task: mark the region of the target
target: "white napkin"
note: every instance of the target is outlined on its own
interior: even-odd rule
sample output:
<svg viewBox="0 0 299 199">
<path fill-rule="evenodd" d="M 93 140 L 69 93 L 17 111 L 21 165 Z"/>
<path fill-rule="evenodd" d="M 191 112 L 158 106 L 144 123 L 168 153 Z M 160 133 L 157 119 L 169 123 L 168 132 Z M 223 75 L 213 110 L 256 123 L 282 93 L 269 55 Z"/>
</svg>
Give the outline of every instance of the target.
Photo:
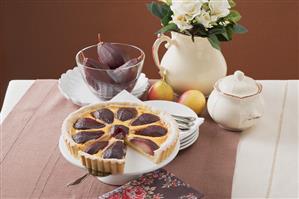
<svg viewBox="0 0 299 199">
<path fill-rule="evenodd" d="M 124 90 L 122 91 L 115 96 L 109 101 L 114 102 L 130 102 L 141 103 L 145 103 L 143 102 L 139 99 L 133 95 L 128 92 L 129 91 Z"/>
</svg>

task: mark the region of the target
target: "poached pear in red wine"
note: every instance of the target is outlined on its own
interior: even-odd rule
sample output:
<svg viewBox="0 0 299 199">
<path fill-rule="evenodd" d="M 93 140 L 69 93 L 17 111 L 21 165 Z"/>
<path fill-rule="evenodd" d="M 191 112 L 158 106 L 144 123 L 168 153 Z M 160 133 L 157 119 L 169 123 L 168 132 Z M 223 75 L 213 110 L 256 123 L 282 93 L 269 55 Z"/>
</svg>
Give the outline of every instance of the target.
<svg viewBox="0 0 299 199">
<path fill-rule="evenodd" d="M 144 53 L 138 48 L 130 45 L 124 44 L 111 43 L 107 42 L 100 41 L 97 45 L 85 49 L 81 51 L 81 55 L 83 58 L 82 64 L 84 65 L 83 70 L 84 78 L 93 93 L 99 97 L 105 99 L 110 99 L 117 94 L 123 90 L 132 91 L 141 72 L 144 58 Z"/>
</svg>

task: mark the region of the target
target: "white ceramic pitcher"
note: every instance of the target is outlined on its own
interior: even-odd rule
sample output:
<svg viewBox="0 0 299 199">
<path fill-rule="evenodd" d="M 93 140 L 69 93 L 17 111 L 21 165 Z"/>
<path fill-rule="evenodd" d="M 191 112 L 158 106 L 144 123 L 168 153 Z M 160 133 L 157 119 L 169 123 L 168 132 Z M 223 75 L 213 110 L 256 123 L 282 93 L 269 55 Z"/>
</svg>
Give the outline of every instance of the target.
<svg viewBox="0 0 299 199">
<path fill-rule="evenodd" d="M 154 43 L 152 48 L 153 58 L 161 73 L 165 74 L 166 80 L 178 93 L 191 89 L 196 89 L 201 91 L 207 96 L 212 92 L 213 86 L 217 80 L 225 76 L 227 71 L 227 65 L 221 51 L 213 48 L 207 38 L 195 37 L 193 42 L 190 36 L 171 31 L 171 38 L 165 35 L 160 35 Z M 165 46 L 167 50 L 160 63 L 158 53 L 159 46 L 164 42 L 168 42 Z"/>
</svg>

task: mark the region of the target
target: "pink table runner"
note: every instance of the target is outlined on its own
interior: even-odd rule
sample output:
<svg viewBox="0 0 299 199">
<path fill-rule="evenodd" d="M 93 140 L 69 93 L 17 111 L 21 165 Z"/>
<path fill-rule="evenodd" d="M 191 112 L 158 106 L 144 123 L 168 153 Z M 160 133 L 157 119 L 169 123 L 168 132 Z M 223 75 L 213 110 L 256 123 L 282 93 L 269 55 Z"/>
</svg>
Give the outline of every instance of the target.
<svg viewBox="0 0 299 199">
<path fill-rule="evenodd" d="M 69 188 L 65 187 L 67 183 L 85 173 L 85 171 L 68 163 L 61 155 L 58 148 L 58 143 L 62 121 L 71 112 L 77 109 L 78 107 L 65 99 L 60 93 L 57 86 L 57 80 L 37 80 L 10 113 L 1 126 L 1 154 L 0 158 L 1 190 L 1 198 L 35 198 L 39 197 L 46 198 L 94 198 L 108 191 L 112 190 L 117 187 L 103 184 L 95 178 L 90 177 L 79 185 Z M 231 192 L 237 147 L 239 139 L 239 134 L 227 131 L 220 128 L 209 118 L 207 114 L 203 114 L 207 121 L 200 127 L 200 133 L 199 138 L 193 146 L 180 152 L 176 159 L 165 168 L 196 189 L 200 190 L 205 196 L 205 198 L 230 198 Z"/>
</svg>

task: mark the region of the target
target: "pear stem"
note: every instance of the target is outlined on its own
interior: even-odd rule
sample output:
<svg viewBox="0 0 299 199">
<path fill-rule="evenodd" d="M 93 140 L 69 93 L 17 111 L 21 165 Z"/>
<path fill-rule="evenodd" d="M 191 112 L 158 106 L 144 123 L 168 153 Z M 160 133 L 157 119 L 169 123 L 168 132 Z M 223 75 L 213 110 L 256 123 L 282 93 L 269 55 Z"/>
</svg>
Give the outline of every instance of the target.
<svg viewBox="0 0 299 199">
<path fill-rule="evenodd" d="M 159 73 L 162 79 L 162 81 L 165 81 L 166 79 L 166 71 L 162 70 L 160 70 Z"/>
<path fill-rule="evenodd" d="M 101 43 L 101 37 L 99 32 L 98 35 L 98 43 Z"/>
</svg>

